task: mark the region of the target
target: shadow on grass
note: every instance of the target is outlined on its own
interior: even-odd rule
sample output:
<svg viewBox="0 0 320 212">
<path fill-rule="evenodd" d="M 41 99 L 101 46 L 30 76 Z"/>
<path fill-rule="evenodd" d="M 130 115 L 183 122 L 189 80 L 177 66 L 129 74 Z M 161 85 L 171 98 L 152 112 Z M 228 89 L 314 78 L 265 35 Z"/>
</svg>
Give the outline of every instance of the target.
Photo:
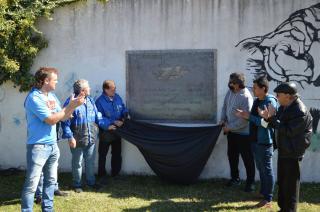
<svg viewBox="0 0 320 212">
<path fill-rule="evenodd" d="M 231 210 L 251 210 L 255 208 L 252 206 L 243 206 L 235 207 L 229 206 L 213 207 L 211 206 L 217 204 L 213 201 L 197 202 L 176 202 L 169 200 L 165 200 L 163 201 L 157 201 L 152 203 L 148 206 L 134 209 L 124 209 L 123 211 L 128 212 L 132 212 L 153 211 L 185 211 L 186 209 L 189 211 L 212 211 Z"/>
<path fill-rule="evenodd" d="M 169 183 L 161 180 L 155 176 L 129 176 L 123 175 L 116 178 L 107 177 L 107 184 L 95 192 L 105 193 L 114 198 L 137 198 L 151 201 L 150 205 L 136 209 L 125 209 L 125 211 L 168 210 L 176 209 L 178 211 L 182 211 L 187 209 L 193 211 L 203 211 L 207 210 L 211 211 L 228 210 L 248 210 L 253 209 L 253 202 L 258 202 L 253 193 L 247 193 L 243 191 L 244 183 L 240 186 L 229 188 L 225 186 L 227 180 L 220 179 L 200 180 L 196 183 L 191 185 L 178 185 Z M 19 203 L 22 188 L 24 181 L 24 172 L 15 175 L 7 176 L 0 175 L 0 205 L 14 205 Z M 320 188 L 320 184 L 305 183 L 301 185 L 300 202 L 304 202 L 316 204 L 320 203 L 319 193 Z M 59 173 L 59 185 L 62 190 L 68 191 L 72 190 L 72 177 L 70 173 Z M 234 202 L 242 202 L 242 205 L 236 206 L 227 204 Z M 255 186 L 258 187 L 258 182 Z"/>
<path fill-rule="evenodd" d="M 109 193 L 112 197 L 119 198 L 123 198 L 134 197 L 149 200 L 155 199 L 166 200 L 174 198 L 183 198 L 196 199 L 205 202 L 210 202 L 209 205 L 228 202 L 240 202 L 252 201 L 256 202 L 259 201 L 254 193 L 258 193 L 259 182 L 256 183 L 256 191 L 251 193 L 244 192 L 244 182 L 239 186 L 230 188 L 225 186 L 228 180 L 222 179 L 199 180 L 197 183 L 190 185 L 179 185 L 173 184 L 163 181 L 157 177 L 153 176 L 121 176 L 117 179 L 114 179 L 108 176 L 108 183 L 99 192 Z M 319 204 L 320 200 L 319 196 L 320 184 L 316 183 L 302 183 L 300 190 L 300 202 L 305 202 L 313 204 Z M 277 185 L 274 192 L 274 201 L 277 201 Z"/>
<path fill-rule="evenodd" d="M 20 203 L 20 200 L 22 188 L 24 181 L 24 173 L 23 171 L 9 170 L 9 172 L 5 171 L 1 171 L 0 174 L 0 205 L 14 205 Z"/>
</svg>

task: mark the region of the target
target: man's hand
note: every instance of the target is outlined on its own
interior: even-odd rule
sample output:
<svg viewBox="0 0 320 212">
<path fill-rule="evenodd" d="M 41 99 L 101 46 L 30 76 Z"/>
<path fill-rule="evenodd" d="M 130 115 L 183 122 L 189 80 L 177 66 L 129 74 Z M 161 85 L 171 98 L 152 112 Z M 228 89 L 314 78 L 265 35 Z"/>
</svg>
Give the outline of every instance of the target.
<svg viewBox="0 0 320 212">
<path fill-rule="evenodd" d="M 248 121 L 250 114 L 249 112 L 238 109 L 236 109 L 235 115 L 240 118 L 247 119 Z"/>
<path fill-rule="evenodd" d="M 123 121 L 116 120 L 114 123 L 117 127 L 121 127 L 123 125 Z"/>
<path fill-rule="evenodd" d="M 108 130 L 116 130 L 116 126 L 112 125 L 111 124 L 108 128 Z"/>
<path fill-rule="evenodd" d="M 270 104 L 268 106 L 268 113 L 269 117 L 271 117 L 275 115 L 276 113 L 276 108 L 272 106 L 274 105 Z"/>
<path fill-rule="evenodd" d="M 261 108 L 258 108 L 258 112 L 260 116 L 266 120 L 271 117 L 275 115 L 276 114 L 276 110 L 271 104 L 268 105 L 268 109 L 265 105 L 263 110 L 259 109 Z"/>
<path fill-rule="evenodd" d="M 230 129 L 226 126 L 224 126 L 223 129 L 224 134 L 228 134 L 230 131 Z"/>
<path fill-rule="evenodd" d="M 73 94 L 70 98 L 70 100 L 69 105 L 73 108 L 75 108 L 81 105 L 85 102 L 85 96 L 84 92 L 82 92 L 76 97 L 75 98 Z"/>
<path fill-rule="evenodd" d="M 69 144 L 70 148 L 76 148 L 76 140 L 73 138 L 72 137 L 69 141 Z"/>
<path fill-rule="evenodd" d="M 72 116 L 72 114 L 76 107 L 80 106 L 81 105 L 85 102 L 85 94 L 86 93 L 82 92 L 75 98 L 73 94 L 70 98 L 70 100 L 69 104 L 60 111 L 52 114 L 52 115 L 48 117 L 44 120 L 46 124 L 53 125 L 60 121 L 64 121 L 71 118 Z"/>
<path fill-rule="evenodd" d="M 263 110 L 262 108 L 261 110 L 258 106 L 258 114 L 263 118 L 267 120 L 269 118 L 268 113 L 268 109 L 265 105 Z"/>
</svg>

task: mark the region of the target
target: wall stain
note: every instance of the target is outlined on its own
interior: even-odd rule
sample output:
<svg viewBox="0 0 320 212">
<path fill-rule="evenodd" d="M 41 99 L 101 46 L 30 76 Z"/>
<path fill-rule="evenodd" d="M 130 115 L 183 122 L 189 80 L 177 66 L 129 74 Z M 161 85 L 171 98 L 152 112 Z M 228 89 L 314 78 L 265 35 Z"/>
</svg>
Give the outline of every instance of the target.
<svg viewBox="0 0 320 212">
<path fill-rule="evenodd" d="M 5 98 L 6 94 L 5 89 L 4 90 L 1 86 L 0 88 L 0 102 L 3 102 Z"/>
<path fill-rule="evenodd" d="M 21 121 L 19 117 L 13 117 L 13 119 L 14 123 L 17 127 L 21 125 Z"/>
<path fill-rule="evenodd" d="M 16 113 L 18 114 L 13 114 L 12 118 L 13 124 L 17 127 L 21 127 L 21 125 L 25 122 L 25 118 L 24 114 L 20 113 Z"/>
<path fill-rule="evenodd" d="M 77 74 L 73 72 L 67 79 L 65 83 L 65 88 L 67 88 L 67 92 L 73 92 L 73 85 L 74 83 L 78 78 Z"/>
<path fill-rule="evenodd" d="M 94 89 L 92 89 L 91 93 L 91 97 L 95 100 L 100 96 L 102 92 L 101 87 L 101 86 L 96 85 Z"/>
</svg>

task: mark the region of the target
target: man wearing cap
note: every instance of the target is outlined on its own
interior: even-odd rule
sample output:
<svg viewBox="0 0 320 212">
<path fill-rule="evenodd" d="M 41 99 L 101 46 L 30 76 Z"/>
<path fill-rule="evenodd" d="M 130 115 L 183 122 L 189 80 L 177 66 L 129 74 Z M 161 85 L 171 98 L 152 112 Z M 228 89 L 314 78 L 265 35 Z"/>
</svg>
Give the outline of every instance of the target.
<svg viewBox="0 0 320 212">
<path fill-rule="evenodd" d="M 244 119 L 240 118 L 235 115 L 237 109 L 248 112 L 250 111 L 252 106 L 253 100 L 252 96 L 249 91 L 245 86 L 245 78 L 243 73 L 237 73 L 237 72 L 230 75 L 228 84 L 229 90 L 226 95 L 224 100 L 224 104 L 222 109 L 220 125 L 222 123 L 224 132 L 227 136 L 228 144 L 228 158 L 230 167 L 231 177 L 227 185 L 228 186 L 240 185 L 239 170 L 238 171 L 239 160 L 239 156 L 241 155 L 243 161 L 246 169 L 247 178 L 246 181 L 245 191 L 249 192 L 253 191 L 254 187 L 253 186 L 255 174 L 255 167 L 249 134 L 249 126 L 248 122 Z"/>
<path fill-rule="evenodd" d="M 278 203 L 280 210 L 284 212 L 297 210 L 297 204 L 299 200 L 300 176 L 300 162 L 304 155 L 306 149 L 310 144 L 312 132 L 312 117 L 308 110 L 297 94 L 297 89 L 295 83 L 282 83 L 275 88 L 274 91 L 277 95 L 278 101 L 280 105 L 279 109 L 276 113 L 276 109 L 270 105 L 265 110 L 259 110 L 259 114 L 267 121 L 270 126 L 275 128 L 276 134 L 276 142 L 278 149 L 278 183 L 279 187 L 278 192 Z"/>
</svg>

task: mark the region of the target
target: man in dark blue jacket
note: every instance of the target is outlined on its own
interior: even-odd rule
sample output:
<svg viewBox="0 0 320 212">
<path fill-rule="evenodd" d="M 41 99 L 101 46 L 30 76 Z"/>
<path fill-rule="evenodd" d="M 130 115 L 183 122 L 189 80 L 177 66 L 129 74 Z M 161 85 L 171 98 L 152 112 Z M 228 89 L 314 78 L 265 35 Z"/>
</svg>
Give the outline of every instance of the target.
<svg viewBox="0 0 320 212">
<path fill-rule="evenodd" d="M 259 116 L 258 109 L 259 108 L 262 110 L 271 105 L 275 108 L 277 108 L 277 102 L 276 98 L 272 95 L 268 94 L 269 83 L 265 77 L 259 77 L 253 81 L 253 92 L 255 97 L 257 97 L 254 102 L 250 113 L 240 110 L 235 114 L 239 117 L 245 118 L 250 121 L 250 134 L 252 141 L 252 148 L 257 168 L 259 172 L 260 178 L 260 193 L 264 199 L 255 206 L 260 207 L 271 207 L 271 203 L 273 195 L 274 184 L 275 182 L 272 163 L 273 149 L 273 145 L 274 129 L 269 127 L 267 122 L 265 122 L 263 118 Z"/>
<path fill-rule="evenodd" d="M 106 130 L 100 128 L 99 135 L 99 146 L 98 151 L 99 155 L 98 166 L 98 176 L 103 178 L 106 174 L 105 163 L 106 165 L 106 158 L 110 144 L 112 149 L 111 152 L 111 176 L 115 176 L 118 175 L 121 169 L 122 158 L 121 155 L 121 138 L 113 132 L 117 127 L 121 127 L 125 118 L 126 118 L 128 112 L 120 96 L 116 92 L 116 87 L 114 81 L 110 80 L 105 80 L 102 87 L 103 91 L 96 101 L 96 106 L 98 110 L 107 121 Z"/>
</svg>

